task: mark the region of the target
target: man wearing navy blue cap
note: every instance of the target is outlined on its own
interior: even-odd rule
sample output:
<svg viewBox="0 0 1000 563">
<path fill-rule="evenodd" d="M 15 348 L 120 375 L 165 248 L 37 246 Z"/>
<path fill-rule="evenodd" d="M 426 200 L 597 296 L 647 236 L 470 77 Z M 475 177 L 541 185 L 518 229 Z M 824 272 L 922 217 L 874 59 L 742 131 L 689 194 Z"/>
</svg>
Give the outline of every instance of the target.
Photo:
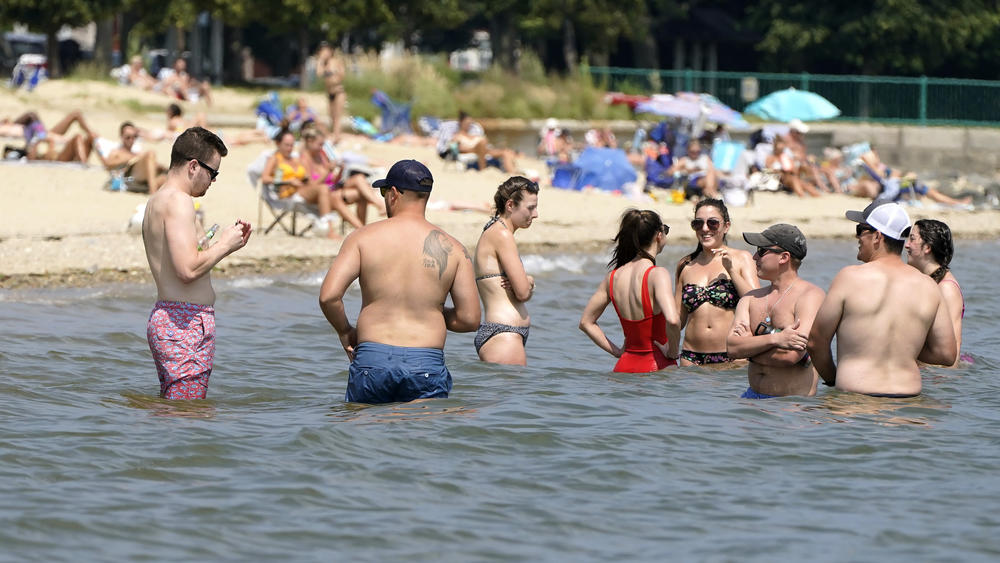
<svg viewBox="0 0 1000 563">
<path fill-rule="evenodd" d="M 346 400 L 350 402 L 377 403 L 410 401 L 421 398 L 447 397 L 453 382 L 444 362 L 443 350 L 447 332 L 473 332 L 479 327 L 481 311 L 471 258 L 461 243 L 425 219 L 425 210 L 433 185 L 433 178 L 426 166 L 415 160 L 402 160 L 392 166 L 385 178 L 372 183 L 385 200 L 388 219 L 361 227 L 346 238 L 321 287 L 320 308 L 336 331 L 351 362 Z M 356 328 L 350 325 L 342 298 L 355 279 L 361 286 L 362 302 Z M 454 307 L 443 306 L 449 294 Z"/>
</svg>

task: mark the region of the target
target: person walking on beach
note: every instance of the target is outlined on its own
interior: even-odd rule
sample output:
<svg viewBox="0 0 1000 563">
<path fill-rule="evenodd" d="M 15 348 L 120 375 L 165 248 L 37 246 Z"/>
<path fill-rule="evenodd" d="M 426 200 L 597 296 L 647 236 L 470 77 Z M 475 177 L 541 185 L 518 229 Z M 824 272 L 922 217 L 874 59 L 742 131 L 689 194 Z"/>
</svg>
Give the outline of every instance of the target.
<svg viewBox="0 0 1000 563">
<path fill-rule="evenodd" d="M 479 327 L 481 313 L 471 257 L 461 243 L 425 219 L 425 211 L 434 180 L 426 166 L 415 160 L 401 160 L 391 167 L 385 178 L 373 183 L 385 200 L 388 218 L 365 226 L 353 232 L 345 239 L 322 284 L 319 299 L 320 308 L 339 336 L 341 344 L 351 362 L 346 397 L 349 402 L 374 403 L 401 402 L 424 398 L 446 398 L 452 387 L 452 378 L 445 364 L 443 350 L 447 332 L 473 332 Z M 356 327 L 350 325 L 342 298 L 355 279 L 359 281 L 362 301 Z M 450 294 L 453 307 L 443 305 Z"/>
<path fill-rule="evenodd" d="M 737 304 L 734 321 L 727 342 L 727 353 L 730 358 L 749 358 L 748 372 L 749 386 L 742 398 L 760 399 L 791 395 L 813 396 L 816 391 L 818 376 L 805 349 L 813 321 L 825 295 L 823 289 L 798 277 L 798 270 L 807 252 L 806 238 L 797 227 L 787 224 L 775 224 L 760 233 L 743 233 L 744 241 L 758 248 L 753 256 L 759 278 L 771 282 L 769 286 L 749 291 Z"/>
<path fill-rule="evenodd" d="M 619 231 L 614 240 L 616 244 L 608 267 L 612 269 L 588 302 L 581 317 L 579 327 L 599 347 L 619 359 L 614 368 L 614 372 L 641 373 L 653 372 L 677 364 L 680 321 L 674 300 L 669 271 L 655 265 L 655 258 L 664 248 L 669 228 L 654 211 L 631 209 L 623 213 Z M 613 305 L 620 321 L 624 335 L 624 344 L 620 347 L 609 340 L 597 322 L 609 303 Z"/>
<path fill-rule="evenodd" d="M 907 252 L 907 263 L 932 278 L 936 283 L 947 305 L 954 328 L 957 347 L 960 361 L 971 362 L 971 357 L 961 353 L 962 337 L 962 325 L 965 312 L 965 303 L 961 287 L 949 267 L 954 253 L 954 245 L 950 228 L 943 222 L 931 219 L 920 219 L 915 222 L 904 246 Z"/>
<path fill-rule="evenodd" d="M 485 225 L 475 251 L 475 278 L 485 312 L 485 320 L 480 326 L 475 339 L 476 349 L 481 361 L 504 364 L 526 365 L 525 347 L 531 320 L 524 303 L 532 297 L 535 285 L 533 277 L 526 274 L 513 236 L 517 229 L 530 227 L 534 219 L 538 217 L 538 185 L 525 177 L 513 176 L 499 186 L 494 196 L 496 213 Z"/>
<path fill-rule="evenodd" d="M 147 259 L 157 290 L 157 299 L 147 323 L 147 337 L 159 378 L 161 396 L 168 399 L 202 399 L 206 397 L 209 377 L 213 367 L 215 344 L 214 292 L 210 276 L 211 269 L 225 257 L 247 245 L 252 229 L 250 224 L 240 219 L 217 232 L 215 245 L 198 241 L 193 198 L 205 195 L 219 173 L 221 159 L 229 152 L 220 138 L 206 129 L 194 127 L 181 134 L 173 144 L 166 182 L 147 200 L 142 227 L 143 241 Z"/>
<path fill-rule="evenodd" d="M 909 397 L 918 395 L 922 388 L 921 376 L 917 362 L 949 366 L 955 363 L 957 352 L 955 334 L 947 307 L 933 279 L 901 261 L 901 254 L 911 226 L 909 217 L 899 204 L 875 201 L 862 212 L 848 211 L 845 217 L 858 223 L 856 231 L 859 247 L 858 257 L 864 264 L 845 267 L 836 275 L 814 321 L 809 338 L 808 349 L 819 375 L 826 384 L 842 390 L 886 397 Z M 836 365 L 830 345 L 835 334 L 837 338 L 837 361 Z"/>
<path fill-rule="evenodd" d="M 731 360 L 726 353 L 727 337 L 733 322 L 735 308 L 740 297 L 759 286 L 754 262 L 749 252 L 731 248 L 726 245 L 726 236 L 731 226 L 728 210 L 721 199 L 702 199 L 695 207 L 695 217 L 690 223 L 698 241 L 697 249 L 677 262 L 675 300 L 679 310 L 681 327 L 685 329 L 680 357 L 682 366 L 726 363 Z"/>
<path fill-rule="evenodd" d="M 346 104 L 346 91 L 343 83 L 346 71 L 344 63 L 338 55 L 327 42 L 323 40 L 320 44 L 317 55 L 316 72 L 318 78 L 322 79 L 328 98 L 328 110 L 331 123 L 330 128 L 333 143 L 337 144 L 341 141 L 343 115 Z"/>
</svg>

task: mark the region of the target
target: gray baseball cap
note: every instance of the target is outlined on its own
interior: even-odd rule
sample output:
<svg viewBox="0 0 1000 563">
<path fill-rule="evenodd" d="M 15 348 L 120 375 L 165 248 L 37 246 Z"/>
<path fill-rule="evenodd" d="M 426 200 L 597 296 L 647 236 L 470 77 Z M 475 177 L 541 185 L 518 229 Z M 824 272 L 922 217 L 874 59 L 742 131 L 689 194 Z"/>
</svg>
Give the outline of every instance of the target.
<svg viewBox="0 0 1000 563">
<path fill-rule="evenodd" d="M 743 233 L 743 238 L 748 244 L 759 247 L 777 246 L 788 252 L 795 258 L 800 260 L 804 259 L 807 253 L 806 238 L 797 227 L 787 224 L 775 224 L 759 233 Z"/>
</svg>

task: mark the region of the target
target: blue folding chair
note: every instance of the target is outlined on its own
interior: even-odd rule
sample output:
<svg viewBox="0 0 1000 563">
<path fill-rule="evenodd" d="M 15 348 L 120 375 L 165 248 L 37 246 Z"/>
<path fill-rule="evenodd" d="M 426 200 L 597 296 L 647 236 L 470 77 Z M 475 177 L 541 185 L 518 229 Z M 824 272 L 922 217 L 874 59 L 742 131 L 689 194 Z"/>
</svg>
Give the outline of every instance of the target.
<svg viewBox="0 0 1000 563">
<path fill-rule="evenodd" d="M 371 102 L 382 111 L 381 127 L 376 140 L 388 140 L 398 135 L 413 132 L 410 123 L 411 103 L 402 103 L 393 101 L 387 94 L 379 90 L 375 90 L 372 95 Z"/>
</svg>

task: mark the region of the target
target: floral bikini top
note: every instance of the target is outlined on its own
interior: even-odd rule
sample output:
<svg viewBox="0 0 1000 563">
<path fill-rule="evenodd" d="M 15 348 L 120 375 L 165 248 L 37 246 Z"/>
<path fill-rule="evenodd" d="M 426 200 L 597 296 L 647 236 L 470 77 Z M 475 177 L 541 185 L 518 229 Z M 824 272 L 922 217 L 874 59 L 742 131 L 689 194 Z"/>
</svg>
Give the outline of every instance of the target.
<svg viewBox="0 0 1000 563">
<path fill-rule="evenodd" d="M 687 311 L 692 312 L 705 302 L 709 303 L 723 309 L 735 309 L 739 298 L 734 284 L 730 278 L 721 278 L 710 283 L 706 286 L 701 286 L 694 284 L 685 284 L 682 289 L 681 301 Z"/>
</svg>

